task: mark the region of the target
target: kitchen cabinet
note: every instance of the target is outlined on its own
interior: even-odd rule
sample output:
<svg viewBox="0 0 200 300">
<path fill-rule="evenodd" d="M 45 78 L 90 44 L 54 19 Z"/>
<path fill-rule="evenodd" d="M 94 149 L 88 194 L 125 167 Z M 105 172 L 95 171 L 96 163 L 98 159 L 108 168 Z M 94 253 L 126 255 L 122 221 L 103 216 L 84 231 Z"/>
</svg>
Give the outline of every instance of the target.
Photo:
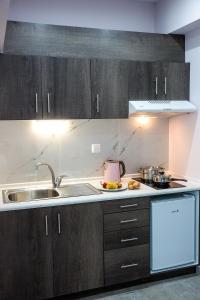
<svg viewBox="0 0 200 300">
<path fill-rule="evenodd" d="M 104 259 L 105 281 L 105 285 L 107 286 L 149 277 L 150 275 L 150 271 L 149 228 L 149 201 L 148 197 L 140 198 L 128 199 L 104 202 L 103 206 L 104 214 Z"/>
<path fill-rule="evenodd" d="M 53 245 L 54 259 L 54 292 L 56 296 L 83 291 L 96 288 L 103 287 L 104 283 L 103 272 L 103 216 L 100 203 L 88 204 L 58 207 L 53 209 L 54 221 L 53 219 L 54 229 Z"/>
<path fill-rule="evenodd" d="M 17 120 L 36 119 L 42 117 L 42 105 L 40 101 L 41 97 L 40 72 L 40 60 L 38 57 L 24 56 L 6 55 L 0 54 L 0 108 L 0 120 Z"/>
<path fill-rule="evenodd" d="M 35 56 L 0 55 L 0 106 L 1 104 L 0 117 L 1 120 L 20 120 L 43 119 L 62 119 L 91 118 L 91 98 L 90 75 L 90 60 L 86 59 L 41 57 Z"/>
<path fill-rule="evenodd" d="M 92 96 L 92 118 L 100 119 L 113 118 L 128 118 L 128 61 L 95 59 L 91 59 L 91 74 Z"/>
<path fill-rule="evenodd" d="M 0 212 L 0 242 L 1 246 L 0 255 L 0 300 L 17 300 L 46 299 L 66 294 L 73 293 L 104 286 L 103 269 L 103 217 L 100 204 L 70 205 L 58 207 L 5 212 Z"/>
<path fill-rule="evenodd" d="M 130 62 L 129 67 L 129 99 L 138 100 L 189 100 L 189 85 L 190 65 L 185 63 L 179 63 L 157 62 Z"/>
<path fill-rule="evenodd" d="M 90 74 L 90 59 L 68 58 L 61 58 L 43 57 L 42 60 L 42 70 L 43 102 L 43 119 L 87 119 L 91 118 L 91 97 Z"/>
<path fill-rule="evenodd" d="M 153 62 L 141 62 L 120 60 L 104 59 L 68 58 L 43 57 L 35 56 L 8 55 L 0 54 L 0 103 L 1 107 L 0 114 L 0 120 L 20 120 L 43 119 L 85 119 L 128 118 L 128 100 L 185 100 L 189 100 L 189 64 L 181 63 Z"/>
<path fill-rule="evenodd" d="M 190 74 L 190 64 L 188 63 L 162 63 L 163 73 L 162 71 L 163 75 L 164 78 L 162 80 L 164 84 L 164 90 L 165 98 L 168 100 L 189 100 L 189 94 Z"/>
<path fill-rule="evenodd" d="M 50 235 L 51 231 L 50 224 L 47 230 L 47 222 L 50 210 L 48 209 L 35 209 L 31 210 L 27 210 L 4 212 L 0 212 L 0 243 L 1 247 L 0 254 L 0 300 L 43 299 L 53 297 L 53 281 L 52 274 L 53 266 L 52 261 L 51 240 Z"/>
</svg>

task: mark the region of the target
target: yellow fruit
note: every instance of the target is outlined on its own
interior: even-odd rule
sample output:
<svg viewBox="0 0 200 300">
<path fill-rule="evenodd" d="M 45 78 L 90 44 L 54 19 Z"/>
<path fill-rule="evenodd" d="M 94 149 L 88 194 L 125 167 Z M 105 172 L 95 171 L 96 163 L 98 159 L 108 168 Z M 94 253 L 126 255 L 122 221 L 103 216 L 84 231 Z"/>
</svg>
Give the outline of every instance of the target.
<svg viewBox="0 0 200 300">
<path fill-rule="evenodd" d="M 134 180 L 132 180 L 128 182 L 128 187 L 130 190 L 137 189 L 140 187 L 140 183 Z"/>
<path fill-rule="evenodd" d="M 129 190 L 133 190 L 134 188 L 132 184 L 129 184 L 128 186 Z"/>
<path fill-rule="evenodd" d="M 106 188 L 109 189 L 117 189 L 118 188 L 118 184 L 114 182 L 109 182 L 108 184 L 107 182 Z"/>
</svg>

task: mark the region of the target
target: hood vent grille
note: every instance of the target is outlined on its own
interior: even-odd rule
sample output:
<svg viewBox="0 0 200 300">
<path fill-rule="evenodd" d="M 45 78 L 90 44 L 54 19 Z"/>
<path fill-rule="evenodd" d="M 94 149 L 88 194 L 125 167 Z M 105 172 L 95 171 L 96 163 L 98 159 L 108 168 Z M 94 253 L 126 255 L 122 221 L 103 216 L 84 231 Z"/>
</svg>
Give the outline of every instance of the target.
<svg viewBox="0 0 200 300">
<path fill-rule="evenodd" d="M 169 100 L 148 100 L 147 102 L 150 104 L 169 104 L 172 102 Z"/>
</svg>

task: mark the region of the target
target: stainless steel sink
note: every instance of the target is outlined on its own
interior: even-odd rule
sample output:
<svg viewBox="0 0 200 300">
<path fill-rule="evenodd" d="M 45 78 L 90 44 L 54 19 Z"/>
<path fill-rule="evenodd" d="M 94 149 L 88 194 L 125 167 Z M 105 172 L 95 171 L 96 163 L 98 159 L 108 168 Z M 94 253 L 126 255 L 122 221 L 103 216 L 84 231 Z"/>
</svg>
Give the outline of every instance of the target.
<svg viewBox="0 0 200 300">
<path fill-rule="evenodd" d="M 48 188 L 46 189 L 30 189 L 12 190 L 4 190 L 3 192 L 3 196 L 4 202 L 8 203 L 9 202 L 20 202 L 29 201 L 46 199 L 57 198 L 60 196 L 59 192 L 55 189 Z"/>
<path fill-rule="evenodd" d="M 45 188 L 27 189 L 29 188 L 23 189 L 17 189 L 3 190 L 3 199 L 4 203 L 9 203 L 24 202 L 36 200 L 46 200 L 60 198 L 65 198 L 82 196 L 97 195 L 103 193 L 101 192 L 91 185 L 87 183 L 83 183 L 81 184 L 70 184 L 62 186 L 58 188 Z"/>
</svg>

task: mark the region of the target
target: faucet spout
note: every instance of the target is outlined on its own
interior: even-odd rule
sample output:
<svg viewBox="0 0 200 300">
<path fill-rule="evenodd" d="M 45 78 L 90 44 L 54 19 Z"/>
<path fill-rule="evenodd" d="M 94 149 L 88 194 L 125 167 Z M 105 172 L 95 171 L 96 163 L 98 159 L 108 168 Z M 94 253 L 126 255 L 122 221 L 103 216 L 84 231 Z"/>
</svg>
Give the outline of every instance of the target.
<svg viewBox="0 0 200 300">
<path fill-rule="evenodd" d="M 53 188 L 56 188 L 57 186 L 57 184 L 55 174 L 53 168 L 47 163 L 38 162 L 36 165 L 36 168 L 40 168 L 38 167 L 43 166 L 49 167 L 48 168 L 51 174 Z"/>
</svg>

